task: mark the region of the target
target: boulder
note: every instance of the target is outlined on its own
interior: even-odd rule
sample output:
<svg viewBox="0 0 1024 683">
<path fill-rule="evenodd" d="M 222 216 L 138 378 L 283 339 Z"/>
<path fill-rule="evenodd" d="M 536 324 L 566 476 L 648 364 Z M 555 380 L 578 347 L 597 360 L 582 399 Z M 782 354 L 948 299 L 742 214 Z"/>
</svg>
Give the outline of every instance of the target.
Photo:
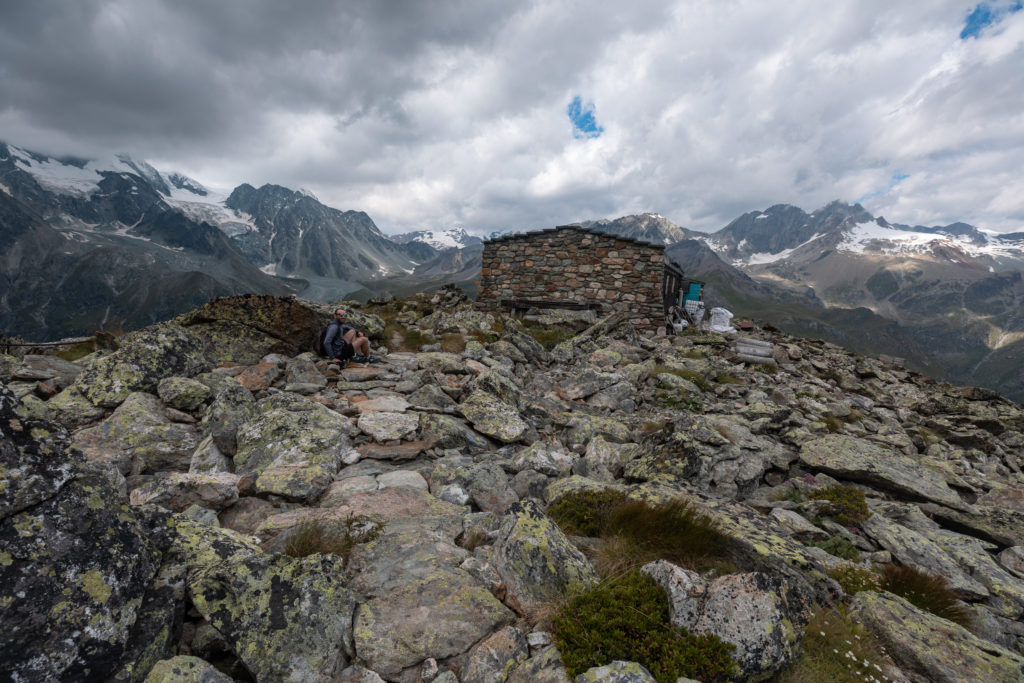
<svg viewBox="0 0 1024 683">
<path fill-rule="evenodd" d="M 460 677 L 461 683 L 504 683 L 513 669 L 526 660 L 529 654 L 529 647 L 525 636 L 519 628 L 508 626 L 491 635 L 474 647 L 469 653 Z"/>
<path fill-rule="evenodd" d="M 201 307 L 178 317 L 175 321 L 185 327 L 200 340 L 205 351 L 214 362 L 231 361 L 248 365 L 256 364 L 268 353 L 281 353 L 290 357 L 304 351 L 311 351 L 314 338 L 330 321 L 331 313 L 328 307 L 290 297 L 246 294 L 212 299 Z"/>
<path fill-rule="evenodd" d="M 248 367 L 236 376 L 236 380 L 247 389 L 252 392 L 257 392 L 265 390 L 272 386 L 281 375 L 281 371 L 276 362 L 261 362 Z"/>
<path fill-rule="evenodd" d="M 225 561 L 213 562 L 189 575 L 188 590 L 194 606 L 227 642 L 233 652 L 257 680 L 292 681 L 312 681 L 329 680 L 343 670 L 352 656 L 352 621 L 357 599 L 348 587 L 341 557 L 317 554 L 301 558 L 253 552 L 235 555 Z"/>
<path fill-rule="evenodd" d="M 964 681 L 1018 682 L 1024 679 L 1024 657 L 977 637 L 962 627 L 918 608 L 902 598 L 888 593 L 860 592 L 852 600 L 851 615 L 861 620 L 881 641 L 887 652 L 903 670 L 915 672 L 925 680 L 940 683 L 958 683 Z"/>
<path fill-rule="evenodd" d="M 330 485 L 341 464 L 341 458 L 352 446 L 346 434 L 351 429 L 348 420 L 317 402 L 287 394 L 278 394 L 259 402 L 255 417 L 241 426 L 237 433 L 238 448 L 234 457 L 235 471 L 239 474 L 254 474 L 256 478 L 255 487 L 258 492 L 280 495 L 292 500 L 315 501 Z"/>
<path fill-rule="evenodd" d="M 519 451 L 514 458 L 512 464 L 513 469 L 517 472 L 527 469 L 531 469 L 548 476 L 555 477 L 567 474 L 572 469 L 574 462 L 579 458 L 568 452 L 561 444 L 538 441 L 533 444 Z"/>
<path fill-rule="evenodd" d="M 47 405 L 53 413 L 54 419 L 69 429 L 75 429 L 95 422 L 103 418 L 106 414 L 106 410 L 93 404 L 82 392 L 80 388 L 73 384 L 47 401 Z"/>
<path fill-rule="evenodd" d="M 372 411 L 363 413 L 359 418 L 357 423 L 360 430 L 373 438 L 376 442 L 380 443 L 407 438 L 414 435 L 419 425 L 419 415 L 412 413 L 405 413 Z"/>
<path fill-rule="evenodd" d="M 964 508 L 960 496 L 947 485 L 943 474 L 932 469 L 918 458 L 911 457 L 850 436 L 834 434 L 803 443 L 800 450 L 799 459 L 802 464 L 815 471 L 820 471 L 839 478 L 866 483 L 890 490 L 912 499 L 936 502 L 954 508 Z"/>
<path fill-rule="evenodd" d="M 694 633 L 714 635 L 735 646 L 733 657 L 738 663 L 743 680 L 763 680 L 775 674 L 796 656 L 803 625 L 807 623 L 811 603 L 807 596 L 783 579 L 760 572 L 726 575 L 707 583 L 700 575 L 663 561 L 645 565 L 643 571 L 654 578 L 666 591 L 669 597 L 671 624 Z"/>
<path fill-rule="evenodd" d="M 134 392 L 156 392 L 160 380 L 173 376 L 192 377 L 208 370 L 209 363 L 203 352 L 201 341 L 182 327 L 171 321 L 151 326 L 130 334 L 123 338 L 117 351 L 94 362 L 77 376 L 73 386 L 94 405 L 113 409 Z"/>
<path fill-rule="evenodd" d="M 16 401 L 6 388 L 0 385 L 0 624 L 0 669 L 14 680 L 108 680 L 121 668 L 123 657 L 134 648 L 133 629 L 143 611 L 166 546 L 160 516 L 137 516 L 124 500 L 123 478 L 103 464 L 83 464 L 62 426 L 16 415 Z M 174 627 L 173 620 L 166 620 L 164 646 Z"/>
<path fill-rule="evenodd" d="M 550 646 L 535 654 L 515 668 L 509 675 L 508 683 L 571 683 L 556 646 Z"/>
<path fill-rule="evenodd" d="M 216 473 L 179 473 L 159 474 L 151 481 L 131 491 L 129 499 L 132 505 L 155 504 L 175 512 L 181 512 L 194 505 L 211 510 L 221 510 L 234 504 L 238 499 L 238 476 L 227 472 Z"/>
<path fill-rule="evenodd" d="M 574 683 L 655 683 L 656 680 L 645 667 L 635 662 L 614 661 L 609 664 L 598 667 L 593 667 L 575 677 Z"/>
<path fill-rule="evenodd" d="M 189 469 L 192 456 L 200 441 L 198 431 L 191 425 L 172 422 L 165 413 L 163 404 L 152 394 L 137 392 L 128 395 L 108 419 L 96 426 L 81 430 L 74 435 L 74 442 L 90 459 L 113 462 L 124 473 L 153 473 L 163 471 L 185 471 Z"/>
<path fill-rule="evenodd" d="M 233 679 L 217 670 L 213 665 L 197 657 L 184 655 L 179 655 L 168 659 L 159 661 L 152 668 L 144 683 L 232 683 Z"/>
<path fill-rule="evenodd" d="M 195 379 L 184 377 L 168 377 L 161 380 L 157 386 L 157 394 L 166 405 L 178 410 L 189 412 L 199 409 L 211 394 L 210 388 Z"/>
<path fill-rule="evenodd" d="M 988 597 L 989 592 L 985 586 L 967 573 L 937 544 L 921 533 L 897 523 L 881 514 L 874 514 L 862 523 L 863 531 L 902 563 L 919 567 L 923 570 L 940 576 L 949 581 L 951 587 L 962 599 L 979 600 Z"/>
<path fill-rule="evenodd" d="M 473 425 L 477 431 L 506 443 L 530 439 L 536 431 L 526 422 L 514 407 L 502 401 L 490 393 L 480 390 L 474 390 L 459 406 L 459 410 Z"/>
<path fill-rule="evenodd" d="M 397 680 L 404 670 L 413 674 L 407 680 L 418 680 L 419 666 L 428 658 L 443 659 L 462 654 L 483 638 L 513 621 L 514 615 L 471 575 L 458 567 L 466 553 L 432 532 L 410 528 L 403 530 L 386 529 L 383 537 L 354 550 L 352 560 L 353 584 L 370 598 L 358 607 L 354 629 L 356 653 L 367 666 L 390 680 Z"/>
<path fill-rule="evenodd" d="M 540 608 L 546 603 L 563 595 L 571 587 L 584 587 L 598 582 L 598 576 L 593 567 L 583 554 L 573 545 L 557 525 L 530 499 L 513 504 L 507 512 L 496 535 L 494 558 L 494 565 L 508 589 L 508 600 L 524 615 Z"/>
<path fill-rule="evenodd" d="M 255 399 L 250 391 L 233 378 L 210 373 L 196 378 L 210 388 L 214 398 L 205 412 L 201 426 L 203 434 L 212 438 L 215 445 L 226 456 L 234 456 L 237 451 L 237 433 L 239 426 L 250 419 L 255 411 Z"/>
</svg>

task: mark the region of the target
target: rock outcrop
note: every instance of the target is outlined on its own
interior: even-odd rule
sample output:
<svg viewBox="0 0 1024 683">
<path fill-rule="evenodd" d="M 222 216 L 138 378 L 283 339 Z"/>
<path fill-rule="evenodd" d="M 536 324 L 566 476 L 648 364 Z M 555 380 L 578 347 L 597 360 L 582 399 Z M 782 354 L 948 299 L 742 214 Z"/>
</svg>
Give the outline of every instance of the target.
<svg viewBox="0 0 1024 683">
<path fill-rule="evenodd" d="M 666 591 L 666 626 L 729 643 L 735 680 L 766 680 L 800 664 L 811 615 L 844 601 L 848 615 L 886 646 L 895 680 L 1020 680 L 1024 674 L 1024 408 L 990 392 L 941 384 L 877 359 L 857 357 L 833 346 L 754 327 L 743 334 L 774 343 L 776 366 L 748 366 L 713 335 L 640 336 L 619 316 L 599 321 L 549 351 L 533 337 L 545 323 L 566 330 L 562 316 L 530 312 L 526 325 L 473 311 L 461 296 L 419 296 L 351 315 L 384 341 L 384 319 L 446 338 L 446 346 L 382 354 L 382 364 L 342 367 L 310 354 L 307 345 L 330 311 L 292 298 L 233 297 L 127 336 L 118 349 L 73 362 L 0 357 L 0 675 L 16 680 L 223 681 L 555 682 L 655 680 L 642 662 L 596 661 L 567 669 L 549 616 L 567 596 L 580 595 L 631 562 L 609 563 L 615 540 L 571 536 L 548 515 L 550 505 L 589 491 L 655 504 L 681 499 L 729 536 L 729 556 L 712 566 L 652 562 L 645 569 Z M 967 629 L 879 588 L 878 577 L 893 568 L 917 568 L 946 587 Z M 842 579 L 854 570 L 876 578 L 861 586 Z"/>
</svg>

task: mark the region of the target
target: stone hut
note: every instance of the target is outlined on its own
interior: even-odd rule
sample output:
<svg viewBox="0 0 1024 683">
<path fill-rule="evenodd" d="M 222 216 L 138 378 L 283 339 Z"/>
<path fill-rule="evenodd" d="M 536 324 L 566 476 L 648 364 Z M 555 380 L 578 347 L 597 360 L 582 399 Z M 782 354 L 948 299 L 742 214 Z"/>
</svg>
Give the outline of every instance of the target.
<svg viewBox="0 0 1024 683">
<path fill-rule="evenodd" d="M 483 311 L 516 313 L 532 308 L 594 309 L 603 314 L 622 309 L 634 313 L 629 321 L 642 330 L 651 331 L 664 324 L 666 307 L 676 301 L 682 281 L 682 270 L 666 258 L 664 246 L 570 225 L 550 229 L 506 235 L 483 243 L 482 276 L 476 307 Z"/>
</svg>

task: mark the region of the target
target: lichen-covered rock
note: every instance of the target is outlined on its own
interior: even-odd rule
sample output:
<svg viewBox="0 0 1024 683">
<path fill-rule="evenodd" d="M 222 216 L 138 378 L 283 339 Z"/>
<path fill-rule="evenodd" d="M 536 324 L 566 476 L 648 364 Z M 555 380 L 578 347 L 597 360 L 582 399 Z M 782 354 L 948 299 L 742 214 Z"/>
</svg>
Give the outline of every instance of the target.
<svg viewBox="0 0 1024 683">
<path fill-rule="evenodd" d="M 435 533 L 409 529 L 401 530 L 386 529 L 384 537 L 356 549 L 352 558 L 353 584 L 370 598 L 358 607 L 354 631 L 356 654 L 370 668 L 393 681 L 404 671 L 417 667 L 428 658 L 443 659 L 464 653 L 475 643 L 513 620 L 514 615 L 471 575 L 458 567 L 466 553 Z"/>
<path fill-rule="evenodd" d="M 340 466 L 342 457 L 352 446 L 346 434 L 351 429 L 347 419 L 316 402 L 289 394 L 278 394 L 259 402 L 256 416 L 240 427 L 237 434 L 238 448 L 234 458 L 236 474 L 256 474 L 256 491 L 284 496 L 290 499 L 314 501 L 327 489 Z"/>
<path fill-rule="evenodd" d="M 533 444 L 519 451 L 514 458 L 512 464 L 513 469 L 517 472 L 527 469 L 531 469 L 548 476 L 555 477 L 567 474 L 572 468 L 578 457 L 570 453 L 559 444 L 538 441 Z"/>
<path fill-rule="evenodd" d="M 238 476 L 227 472 L 216 473 L 175 473 L 159 474 L 151 481 L 132 491 L 129 498 L 132 505 L 155 504 L 175 512 L 181 512 L 194 505 L 211 510 L 221 510 L 235 503 L 238 499 Z"/>
<path fill-rule="evenodd" d="M 210 388 L 197 380 L 185 377 L 168 377 L 163 379 L 158 383 L 156 393 L 165 404 L 176 409 L 188 412 L 197 410 L 211 395 Z"/>
<path fill-rule="evenodd" d="M 132 633 L 163 551 L 158 518 L 137 517 L 124 499 L 123 480 L 106 466 L 98 464 L 80 466 L 81 457 L 72 450 L 62 426 L 15 416 L 13 396 L 0 386 L 0 492 L 4 493 L 0 518 L 0 660 L 0 669 L 16 680 L 104 680 L 116 672 L 131 642 Z"/>
<path fill-rule="evenodd" d="M 549 646 L 522 663 L 512 671 L 508 679 L 508 683 L 571 683 L 556 646 Z"/>
<path fill-rule="evenodd" d="M 895 522 L 881 514 L 874 514 L 862 522 L 863 531 L 903 563 L 917 566 L 930 573 L 936 574 L 948 580 L 952 589 L 963 599 L 979 600 L 988 597 L 989 593 L 984 585 L 961 569 L 957 562 L 938 545 L 923 534 Z"/>
<path fill-rule="evenodd" d="M 96 406 L 114 408 L 134 392 L 155 392 L 161 379 L 173 376 L 193 377 L 209 368 L 200 340 L 179 325 L 167 321 L 129 334 L 121 341 L 119 350 L 95 362 L 78 375 L 73 385 Z"/>
<path fill-rule="evenodd" d="M 515 408 L 487 392 L 480 390 L 475 390 L 459 405 L 459 410 L 473 425 L 476 430 L 507 443 L 529 439 L 536 431 L 525 421 Z"/>
<path fill-rule="evenodd" d="M 171 658 L 157 662 L 150 671 L 149 675 L 145 679 L 145 683 L 231 683 L 233 679 L 217 670 L 213 665 L 197 657 L 183 655 L 179 655 Z"/>
<path fill-rule="evenodd" d="M 416 431 L 419 425 L 419 416 L 414 414 L 391 412 L 370 411 L 362 413 L 357 422 L 359 429 L 380 443 L 411 437 Z"/>
<path fill-rule="evenodd" d="M 86 460 L 80 452 L 69 448 L 68 434 L 63 427 L 33 419 L 26 419 L 19 414 L 19 402 L 5 385 L 0 384 L 0 520 L 50 498 L 66 483 L 72 479 L 77 467 Z"/>
<path fill-rule="evenodd" d="M 866 626 L 880 638 L 888 653 L 902 669 L 919 674 L 925 680 L 937 683 L 957 683 L 964 681 L 1018 682 L 1024 679 L 1024 657 L 987 641 L 982 640 L 960 626 L 913 606 L 903 598 L 887 593 L 861 592 L 853 599 L 851 614 L 861 619 Z"/>
<path fill-rule="evenodd" d="M 689 628 L 693 633 L 712 634 L 736 646 L 733 656 L 746 680 L 763 680 L 777 672 L 796 655 L 801 634 L 810 614 L 810 599 L 783 579 L 760 572 L 721 576 L 709 584 L 697 618 Z"/>
<path fill-rule="evenodd" d="M 347 584 L 341 558 L 318 554 L 302 558 L 251 553 L 212 563 L 189 575 L 188 592 L 196 608 L 224 638 L 234 652 L 258 681 L 316 681 L 329 680 L 344 669 L 352 655 L 352 619 L 357 600 Z"/>
<path fill-rule="evenodd" d="M 470 652 L 460 677 L 461 683 L 504 683 L 515 668 L 529 656 L 529 649 L 526 637 L 520 629 L 509 625 L 493 634 L 474 647 Z"/>
<path fill-rule="evenodd" d="M 964 504 L 956 492 L 949 488 L 943 475 L 932 469 L 923 461 L 850 436 L 832 434 L 804 443 L 801 447 L 799 458 L 801 463 L 815 471 L 821 471 L 833 476 L 886 488 L 914 498 L 932 501 L 956 508 L 962 508 Z"/>
<path fill-rule="evenodd" d="M 221 452 L 214 441 L 212 436 L 207 436 L 199 443 L 190 460 L 189 472 L 196 473 L 232 472 L 234 468 L 233 461 Z"/>
<path fill-rule="evenodd" d="M 214 398 L 205 412 L 201 427 L 203 434 L 212 438 L 218 449 L 227 456 L 234 456 L 237 451 L 237 431 L 240 426 L 251 418 L 255 412 L 255 399 L 250 391 L 233 378 L 210 373 L 202 375 L 196 378 L 211 389 Z"/>
<path fill-rule="evenodd" d="M 471 428 L 463 421 L 456 417 L 448 415 L 423 413 L 420 417 L 420 431 L 423 438 L 432 440 L 438 448 L 465 448 L 472 452 L 481 452 L 491 450 L 494 446 L 494 442 Z"/>
<path fill-rule="evenodd" d="M 186 471 L 189 467 L 192 455 L 199 443 L 199 436 L 195 428 L 190 425 L 172 422 L 166 415 L 161 402 L 152 394 L 137 392 L 128 395 L 109 418 L 99 425 L 79 431 L 74 435 L 74 442 L 90 460 L 112 461 L 123 473 L 152 473 L 162 471 Z"/>
<path fill-rule="evenodd" d="M 580 413 L 575 413 L 567 417 L 566 426 L 565 444 L 570 447 L 587 445 L 595 436 L 600 436 L 611 442 L 623 444 L 633 441 L 631 429 L 625 422 L 611 417 L 602 417 Z"/>
<path fill-rule="evenodd" d="M 530 499 L 515 504 L 508 510 L 496 535 L 494 559 L 495 567 L 506 584 L 509 598 L 524 613 L 532 612 L 547 602 L 560 596 L 570 587 L 583 587 L 597 582 L 598 578 L 594 568 L 586 558 L 569 540 L 557 525 Z"/>
<path fill-rule="evenodd" d="M 262 357 L 270 353 L 281 353 L 291 356 L 311 349 L 312 340 L 330 320 L 331 313 L 328 307 L 290 297 L 245 294 L 236 296 L 214 298 L 199 308 L 178 317 L 176 321 L 200 339 L 209 357 L 216 362 L 232 361 L 249 365 L 259 362 Z M 362 329 L 367 328 L 354 322 Z"/>
<path fill-rule="evenodd" d="M 54 414 L 54 419 L 66 427 L 72 429 L 84 426 L 103 418 L 106 413 L 106 409 L 94 405 L 82 392 L 79 387 L 72 384 L 49 400 L 47 404 Z"/>
<path fill-rule="evenodd" d="M 465 362 L 460 355 L 452 353 L 442 352 L 420 353 L 417 358 L 420 369 L 443 374 L 464 374 L 469 372 Z"/>
<path fill-rule="evenodd" d="M 575 677 L 574 683 L 655 683 L 655 679 L 645 667 L 635 662 L 614 661 L 607 665 L 591 668 Z"/>
<path fill-rule="evenodd" d="M 470 499 L 481 510 L 501 515 L 514 503 L 519 499 L 504 470 L 498 464 L 485 462 L 471 466 L 454 468 L 442 467 L 436 468 L 431 479 L 434 489 L 435 495 L 439 495 L 447 485 L 456 484 L 468 494 Z"/>
</svg>

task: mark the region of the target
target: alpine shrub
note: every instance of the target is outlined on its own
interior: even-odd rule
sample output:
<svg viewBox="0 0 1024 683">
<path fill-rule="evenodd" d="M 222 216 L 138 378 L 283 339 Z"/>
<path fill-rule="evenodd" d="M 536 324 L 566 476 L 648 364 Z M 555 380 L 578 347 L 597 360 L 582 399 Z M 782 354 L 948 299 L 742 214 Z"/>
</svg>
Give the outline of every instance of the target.
<svg viewBox="0 0 1024 683">
<path fill-rule="evenodd" d="M 730 654 L 735 647 L 713 635 L 696 635 L 670 625 L 668 600 L 664 590 L 651 578 L 637 570 L 633 570 L 568 599 L 552 618 L 552 631 L 564 664 L 571 679 L 592 667 L 605 665 L 616 660 L 635 661 L 647 668 L 658 683 L 675 683 L 679 677 L 695 678 L 707 683 L 727 681 L 734 672 L 735 666 Z"/>
<path fill-rule="evenodd" d="M 813 542 L 809 544 L 814 547 L 818 547 L 832 555 L 843 559 L 855 562 L 860 559 L 860 552 L 851 542 L 842 536 L 835 535 L 824 541 Z"/>
<path fill-rule="evenodd" d="M 811 498 L 819 500 L 825 500 L 831 503 L 823 512 L 837 522 L 846 526 L 857 526 L 871 515 L 866 502 L 864 493 L 860 490 L 850 486 L 838 484 L 830 486 L 811 490 Z"/>
</svg>

